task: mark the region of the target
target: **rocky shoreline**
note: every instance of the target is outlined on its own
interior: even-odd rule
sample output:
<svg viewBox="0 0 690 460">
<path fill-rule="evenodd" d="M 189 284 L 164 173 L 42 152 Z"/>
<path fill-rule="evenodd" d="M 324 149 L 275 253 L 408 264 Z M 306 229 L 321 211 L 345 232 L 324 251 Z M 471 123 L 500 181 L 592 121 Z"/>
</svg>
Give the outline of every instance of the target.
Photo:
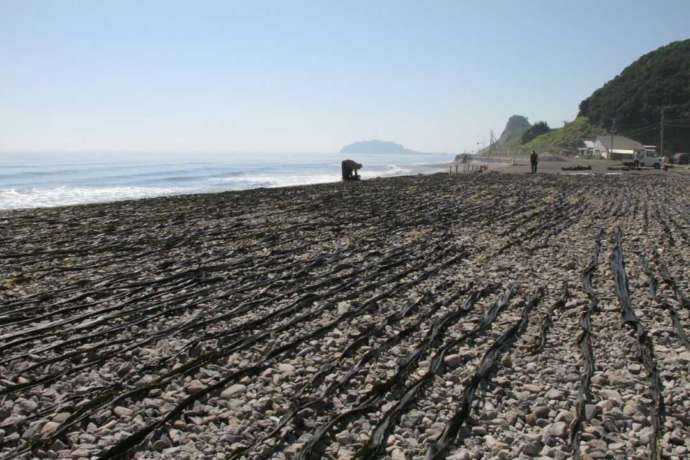
<svg viewBox="0 0 690 460">
<path fill-rule="evenodd" d="M 690 454 L 690 207 L 690 177 L 677 174 L 601 176 L 522 175 L 491 173 L 472 175 L 432 175 L 154 199 L 72 207 L 0 212 L 0 459 L 108 458 L 169 459 L 280 458 L 504 459 L 521 458 L 687 458 Z"/>
</svg>

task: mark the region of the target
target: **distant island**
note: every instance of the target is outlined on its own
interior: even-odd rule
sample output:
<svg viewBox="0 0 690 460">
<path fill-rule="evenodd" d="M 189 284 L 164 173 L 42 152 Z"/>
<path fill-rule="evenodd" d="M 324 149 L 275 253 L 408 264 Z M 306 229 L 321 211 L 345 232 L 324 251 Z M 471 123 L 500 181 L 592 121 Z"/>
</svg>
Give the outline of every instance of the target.
<svg viewBox="0 0 690 460">
<path fill-rule="evenodd" d="M 352 153 L 356 154 L 371 153 L 391 153 L 396 154 L 405 153 L 410 154 L 423 153 L 408 149 L 398 143 L 378 140 L 372 140 L 368 141 L 364 141 L 352 143 L 341 148 L 340 153 Z"/>
</svg>

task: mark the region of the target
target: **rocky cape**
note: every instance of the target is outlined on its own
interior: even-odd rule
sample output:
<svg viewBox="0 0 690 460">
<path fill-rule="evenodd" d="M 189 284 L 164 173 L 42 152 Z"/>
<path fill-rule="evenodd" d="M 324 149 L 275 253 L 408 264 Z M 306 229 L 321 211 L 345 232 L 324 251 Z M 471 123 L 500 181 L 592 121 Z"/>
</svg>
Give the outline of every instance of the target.
<svg viewBox="0 0 690 460">
<path fill-rule="evenodd" d="M 497 144 L 502 146 L 519 144 L 524 133 L 532 127 L 527 117 L 520 115 L 512 115 L 509 119 L 497 142 Z"/>
</svg>

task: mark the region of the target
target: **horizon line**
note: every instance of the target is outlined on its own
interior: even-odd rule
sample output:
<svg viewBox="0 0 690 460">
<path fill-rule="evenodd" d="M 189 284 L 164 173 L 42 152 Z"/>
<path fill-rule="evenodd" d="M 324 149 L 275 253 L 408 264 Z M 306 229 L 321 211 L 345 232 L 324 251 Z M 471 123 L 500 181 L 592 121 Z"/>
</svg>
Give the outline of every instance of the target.
<svg viewBox="0 0 690 460">
<path fill-rule="evenodd" d="M 221 151 L 211 150 L 130 150 L 101 150 L 97 149 L 79 150 L 42 150 L 0 150 L 0 155 L 7 154 L 78 154 L 96 153 L 117 154 L 212 154 L 218 155 L 247 154 L 329 154 L 333 153 L 337 154 L 346 152 L 321 150 L 298 151 L 300 150 L 275 151 L 225 150 Z M 456 153 L 450 152 L 440 152 L 418 151 L 414 150 L 414 153 L 421 154 L 428 154 L 451 155 Z M 361 152 L 365 154 L 401 154 L 398 152 Z"/>
</svg>

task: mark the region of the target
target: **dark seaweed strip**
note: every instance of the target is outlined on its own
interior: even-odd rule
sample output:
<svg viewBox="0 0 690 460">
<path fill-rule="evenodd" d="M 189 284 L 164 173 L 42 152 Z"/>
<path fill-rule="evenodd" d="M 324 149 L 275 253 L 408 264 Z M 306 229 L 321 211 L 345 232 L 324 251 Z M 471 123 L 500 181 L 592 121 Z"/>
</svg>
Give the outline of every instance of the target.
<svg viewBox="0 0 690 460">
<path fill-rule="evenodd" d="M 649 296 L 653 299 L 657 298 L 658 281 L 650 265 L 648 259 L 643 255 L 639 255 L 640 262 L 644 272 L 648 279 Z"/>
<path fill-rule="evenodd" d="M 160 338 L 160 335 L 146 337 L 142 343 L 131 346 L 121 351 L 110 352 L 100 357 L 98 357 L 71 369 L 44 376 L 36 380 L 21 384 L 8 386 L 0 392 L 0 394 L 4 394 L 13 392 L 41 384 L 52 382 L 62 377 L 78 372 L 94 365 L 99 364 L 110 358 L 126 352 L 132 349 Z M 286 307 L 292 313 L 303 306 L 307 303 L 311 303 L 319 297 L 314 295 L 304 297 Z M 267 316 L 255 321 L 257 324 L 249 324 L 241 325 L 232 330 L 225 331 L 226 336 L 236 331 L 241 331 L 246 332 L 256 328 L 259 323 L 263 323 Z M 412 271 L 411 270 L 389 278 L 390 282 Z M 345 284 L 330 293 L 332 294 L 342 289 L 348 284 Z M 304 317 L 299 317 L 287 324 L 291 325 Z M 231 348 L 243 343 L 241 340 L 232 344 Z M 376 284 L 367 286 L 366 290 L 370 290 L 376 287 Z M 195 293 L 183 296 L 186 297 L 194 297 Z M 209 355 L 216 359 L 216 352 Z M 378 272 L 385 271 L 379 266 Z M 203 363 L 198 363 L 196 367 L 200 367 Z M 271 334 L 266 333 L 261 336 L 267 336 Z M 183 309 L 187 306 L 177 307 Z M 177 331 L 177 326 L 172 330 Z M 394 254 L 400 254 L 397 250 Z M 181 300 L 179 298 L 171 300 Z M 310 299 L 311 302 L 305 302 Z M 273 314 L 268 315 L 270 318 Z M 390 264 L 386 267 L 390 268 Z"/>
<path fill-rule="evenodd" d="M 428 372 L 408 387 L 398 402 L 384 414 L 382 419 L 373 430 L 366 445 L 354 456 L 359 459 L 372 459 L 378 457 L 386 446 L 387 439 L 395 424 L 407 410 L 421 395 L 425 387 L 432 382 L 434 376 L 441 375 L 447 370 L 444 361 L 444 357 L 449 350 L 488 329 L 502 311 L 507 307 L 515 290 L 511 288 L 504 293 L 482 318 L 479 324 L 471 331 L 449 342 L 436 352 L 432 358 Z"/>
<path fill-rule="evenodd" d="M 651 415 L 653 432 L 650 442 L 650 453 L 649 458 L 655 460 L 661 457 L 660 442 L 665 410 L 662 393 L 663 387 L 656 365 L 652 340 L 647 333 L 642 323 L 635 314 L 631 303 L 623 254 L 622 243 L 623 234 L 621 229 L 617 226 L 614 231 L 615 244 L 610 257 L 610 261 L 616 287 L 616 292 L 621 308 L 622 318 L 625 324 L 633 330 L 637 337 L 639 345 L 640 360 L 648 372 L 650 383 L 650 390 L 654 405 Z"/>
<path fill-rule="evenodd" d="M 98 317 L 98 321 L 87 324 L 89 327 L 101 324 L 114 317 L 131 313 L 141 315 L 143 310 L 138 306 L 129 311 L 119 312 L 123 307 L 134 303 L 137 299 L 132 299 L 121 304 L 104 308 L 96 311 L 85 313 L 66 319 L 56 321 L 49 324 L 0 336 L 0 340 L 5 340 L 25 336 L 21 341 L 8 342 L 0 347 L 0 351 L 5 351 L 18 344 L 26 341 L 40 338 L 52 334 L 45 332 L 56 327 L 60 335 L 69 335 L 80 328 L 79 324 L 74 328 L 68 329 L 61 327 L 63 326 L 94 317 Z M 168 292 L 169 291 L 160 291 L 144 296 L 144 299 L 148 298 Z M 186 293 L 176 300 L 187 298 L 194 295 L 194 293 Z M 110 313 L 109 316 L 100 317 L 100 316 L 106 313 Z M 183 287 L 184 283 L 174 287 L 177 288 Z M 200 292 L 205 292 L 207 288 L 200 290 Z M 165 303 L 172 301 L 172 298 Z M 38 332 L 39 334 L 33 335 Z"/>
<path fill-rule="evenodd" d="M 676 311 L 672 306 L 667 303 L 664 303 L 663 306 L 668 310 L 671 317 L 673 327 L 677 338 L 686 348 L 690 350 L 690 339 L 685 332 L 681 321 Z"/>
<path fill-rule="evenodd" d="M 661 213 L 659 205 L 657 203 L 654 210 L 655 216 L 657 220 L 660 224 L 663 229 L 664 233 L 670 247 L 675 247 L 675 239 L 672 231 L 669 226 L 667 221 L 663 217 Z"/>
<path fill-rule="evenodd" d="M 425 313 L 416 318 L 415 322 L 409 325 L 385 341 L 380 347 L 368 351 L 339 379 L 327 387 L 322 393 L 302 404 L 298 405 L 282 418 L 278 426 L 273 429 L 271 433 L 260 440 L 256 445 L 274 435 L 302 410 L 315 405 L 327 405 L 325 399 L 339 389 L 343 387 L 369 362 L 377 358 L 385 351 L 396 345 L 419 329 L 420 326 L 440 308 L 444 305 L 451 305 L 470 290 L 471 286 L 467 286 L 457 291 L 447 299 L 431 304 Z M 395 312 L 386 319 L 383 327 L 377 326 L 366 334 L 367 339 L 379 334 L 385 326 L 393 324 L 409 314 L 425 300 L 426 295 L 401 312 Z M 277 443 L 270 451 L 262 452 L 257 458 L 268 459 L 281 445 Z M 346 356 L 344 352 L 350 349 L 353 344 L 359 342 L 359 337 L 349 343 L 340 358 Z M 234 453 L 233 459 L 245 453 L 245 449 Z"/>
<path fill-rule="evenodd" d="M 288 317 L 294 315 L 296 311 L 295 305 L 290 305 L 285 307 L 275 310 L 259 318 L 241 324 L 231 329 L 200 338 L 196 342 L 224 337 L 240 331 L 245 332 L 257 329 L 271 320 Z M 391 269 L 404 264 L 425 259 L 429 254 L 423 254 L 417 257 L 398 260 L 378 266 L 374 273 L 385 273 Z M 230 312 L 192 324 L 194 330 L 197 325 L 202 325 L 215 324 L 219 321 L 237 316 L 239 312 Z M 307 286 L 299 288 L 301 292 L 314 290 L 344 279 L 340 277 L 335 280 L 323 280 L 312 286 Z M 357 275 L 366 272 L 369 266 L 347 274 L 347 278 L 353 278 Z M 403 254 L 402 252 L 396 252 L 384 258 L 384 261 Z M 330 292 L 331 294 L 343 289 L 339 287 Z M 432 252 L 441 249 L 437 245 Z M 249 309 L 243 309 L 239 311 L 243 313 Z M 365 290 L 370 290 L 372 286 L 368 286 Z"/>
<path fill-rule="evenodd" d="M 220 256 L 205 260 L 204 265 L 200 265 L 193 269 L 180 271 L 164 277 L 151 280 L 139 280 L 130 284 L 118 285 L 112 285 L 112 283 L 121 279 L 134 279 L 140 271 L 135 271 L 127 275 L 104 281 L 106 285 L 110 284 L 110 287 L 83 292 L 74 297 L 56 302 L 48 305 L 16 308 L 20 305 L 42 300 L 34 296 L 18 300 L 7 305 L 7 309 L 14 315 L 34 310 L 44 310 L 49 317 L 61 310 L 54 308 L 66 304 L 71 304 L 75 301 L 91 296 L 96 296 L 117 290 L 139 288 L 160 285 L 180 279 L 200 279 L 204 274 L 221 271 L 238 270 L 251 264 L 256 259 L 251 255 L 246 256 L 238 261 L 217 265 L 208 265 L 214 262 L 228 259 L 231 254 L 224 254 Z M 52 291 L 48 293 L 42 294 L 43 298 L 52 298 L 60 294 L 70 292 L 83 286 L 78 281 L 75 287 L 69 286 L 60 290 Z M 275 259 L 258 264 L 252 264 L 255 268 L 275 264 Z M 86 308 L 93 304 L 88 304 L 78 307 L 67 308 L 68 310 L 76 308 Z"/>
<path fill-rule="evenodd" d="M 161 338 L 161 334 L 153 334 L 146 337 L 140 341 L 131 343 L 131 339 L 119 341 L 112 341 L 108 343 L 109 346 L 124 343 L 130 342 L 130 345 L 122 349 L 105 352 L 100 355 L 93 357 L 86 362 L 72 368 L 45 375 L 39 378 L 24 383 L 13 385 L 8 385 L 3 389 L 0 390 L 0 395 L 8 394 L 36 386 L 42 384 L 53 382 L 61 378 L 78 372 L 88 368 L 102 363 L 116 356 L 124 354 L 131 350 L 155 341 Z M 45 360 L 43 364 L 48 364 L 69 358 L 70 352 L 57 358 Z M 189 308 L 192 304 L 185 304 L 174 308 L 182 310 Z M 155 315 L 149 318 L 145 317 L 138 322 L 144 322 L 149 321 L 159 315 Z M 36 367 L 39 365 L 34 365 L 26 369 L 28 370 Z M 121 327 L 116 327 L 115 330 L 123 329 Z M 160 312 L 161 316 L 167 312 Z"/>
<path fill-rule="evenodd" d="M 574 206 L 563 203 L 564 199 L 561 195 L 560 200 L 560 204 L 554 207 L 545 207 L 540 209 L 535 215 L 533 220 L 536 224 L 526 229 L 518 235 L 512 235 L 513 238 L 495 251 L 495 255 L 499 255 L 503 253 L 514 246 L 520 246 L 534 237 L 542 235 L 545 231 L 559 226 L 564 218 L 568 215 L 568 211 Z"/>
<path fill-rule="evenodd" d="M 660 302 L 662 308 L 668 311 L 676 337 L 686 348 L 690 349 L 690 340 L 685 333 L 682 323 L 674 307 L 667 302 L 658 300 L 657 295 L 657 291 L 658 283 L 655 275 L 651 268 L 648 260 L 645 256 L 641 255 L 640 260 L 644 271 L 649 280 L 650 295 L 654 301 Z M 661 270 L 663 274 L 662 278 L 666 284 L 670 286 L 680 304 L 683 305 L 684 298 L 676 284 L 666 269 L 662 266 Z"/>
<path fill-rule="evenodd" d="M 372 307 L 377 302 L 395 293 L 409 288 L 438 271 L 440 267 L 435 267 L 426 271 L 413 280 L 401 283 L 371 298 L 360 306 L 344 313 L 334 320 L 306 335 L 296 339 L 279 347 L 272 348 L 261 359 L 259 364 L 234 372 L 202 391 L 186 398 L 167 414 L 158 420 L 141 429 L 132 435 L 122 440 L 102 454 L 100 458 L 104 459 L 113 458 L 123 458 L 139 445 L 152 431 L 160 428 L 177 417 L 188 407 L 208 394 L 225 387 L 243 377 L 257 375 L 273 363 L 274 358 L 295 348 L 305 342 L 322 336 L 342 323 L 345 319 L 353 317 Z M 447 267 L 462 259 L 465 254 L 459 254 L 442 263 L 441 267 Z M 399 275 L 394 275 L 393 279 L 400 278 L 416 269 L 410 269 Z M 384 285 L 392 280 L 389 279 L 380 283 L 376 283 L 369 288 L 374 289 L 380 285 Z M 62 430 L 56 431 L 57 436 Z"/>
<path fill-rule="evenodd" d="M 486 295 L 484 291 L 472 292 L 459 308 L 450 312 L 434 324 L 422 342 L 415 351 L 399 364 L 396 374 L 380 384 L 376 384 L 367 394 L 363 396 L 355 407 L 332 418 L 317 430 L 301 452 L 296 457 L 300 460 L 314 460 L 322 458 L 326 438 L 335 426 L 344 425 L 357 416 L 368 413 L 377 409 L 387 393 L 403 384 L 405 379 L 410 373 L 422 353 L 427 351 L 438 337 L 445 329 L 442 325 L 451 314 L 455 319 L 470 312 L 481 296 Z"/>
<path fill-rule="evenodd" d="M 544 294 L 541 289 L 534 294 L 530 295 L 523 308 L 521 318 L 498 338 L 485 354 L 479 366 L 473 376 L 466 382 L 461 404 L 446 425 L 440 436 L 429 445 L 426 456 L 429 460 L 442 459 L 446 457 L 447 450 L 454 444 L 463 440 L 459 435 L 461 429 L 469 420 L 476 391 L 480 385 L 489 381 L 495 370 L 497 362 L 501 355 L 510 349 L 518 338 L 523 334 L 529 324 L 529 315 L 534 307 L 538 304 Z"/>
<path fill-rule="evenodd" d="M 589 303 L 581 311 L 579 322 L 581 331 L 578 337 L 577 342 L 582 356 L 583 364 L 578 391 L 576 407 L 576 415 L 570 429 L 570 443 L 574 459 L 580 459 L 580 443 L 582 424 L 586 417 L 586 405 L 591 399 L 591 379 L 595 370 L 595 360 L 592 347 L 591 334 L 592 336 L 591 323 L 592 313 L 598 310 L 598 299 L 593 287 L 593 276 L 598 266 L 604 229 L 600 229 L 595 238 L 595 244 L 593 253 L 589 263 L 582 273 L 582 281 L 583 287 L 589 299 Z"/>
<path fill-rule="evenodd" d="M 220 332 L 207 334 L 191 342 L 184 347 L 182 351 L 193 346 L 205 340 L 222 339 L 232 335 L 233 332 L 242 331 L 247 331 L 253 328 L 257 328 L 271 319 L 287 317 L 293 315 L 295 311 L 293 304 L 289 306 L 273 311 L 264 316 L 238 326 L 229 331 L 225 330 Z M 415 261 L 424 259 L 424 255 L 413 258 L 408 258 L 396 260 L 386 263 L 384 262 L 405 254 L 405 249 L 411 246 L 411 244 L 406 244 L 393 251 L 380 261 L 378 267 L 373 273 L 383 273 L 397 266 Z M 333 284 L 346 278 L 353 278 L 361 273 L 365 273 L 370 266 L 369 266 L 349 272 L 345 277 L 327 278 L 311 285 L 302 286 L 282 295 L 284 297 L 297 293 L 313 291 L 320 288 Z M 210 324 L 216 324 L 220 321 L 237 316 L 254 308 L 255 307 L 249 305 L 239 310 L 224 314 L 197 322 L 192 325 L 192 329 Z M 340 271 L 343 266 L 338 266 L 328 274 L 334 274 Z M 342 285 L 330 291 L 332 294 L 342 291 Z M 432 251 L 438 251 L 440 246 L 436 245 Z M 423 245 L 424 249 L 430 245 Z M 275 301 L 275 297 L 268 300 Z"/>
<path fill-rule="evenodd" d="M 661 260 L 660 254 L 656 253 L 655 256 L 655 260 L 659 268 L 659 273 L 662 279 L 667 286 L 672 289 L 677 300 L 682 307 L 686 308 L 690 308 L 690 300 L 683 293 L 675 280 L 670 273 L 665 265 Z"/>
<path fill-rule="evenodd" d="M 553 313 L 558 309 L 562 309 L 566 304 L 569 297 L 568 286 L 565 281 L 563 284 L 561 297 L 555 302 L 551 306 L 544 315 L 539 331 L 539 336 L 536 342 L 530 350 L 532 354 L 537 354 L 544 350 L 547 340 L 548 334 L 553 324 L 553 319 L 552 321 Z"/>
</svg>

